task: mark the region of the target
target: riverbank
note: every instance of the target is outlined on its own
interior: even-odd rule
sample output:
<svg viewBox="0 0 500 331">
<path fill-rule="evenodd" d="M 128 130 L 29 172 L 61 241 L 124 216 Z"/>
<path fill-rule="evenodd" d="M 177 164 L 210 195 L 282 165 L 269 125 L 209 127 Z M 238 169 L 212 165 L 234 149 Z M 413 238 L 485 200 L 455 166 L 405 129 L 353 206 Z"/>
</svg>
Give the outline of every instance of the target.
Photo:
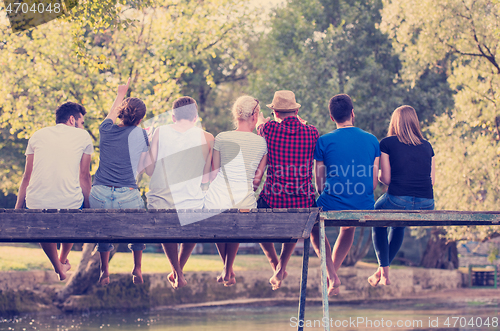
<svg viewBox="0 0 500 331">
<path fill-rule="evenodd" d="M 196 271 L 186 272 L 187 286 L 177 290 L 172 289 L 165 273 L 145 273 L 143 285 L 133 285 L 130 273 L 111 274 L 111 284 L 105 287 L 94 286 L 84 295 L 72 296 L 61 305 L 55 305 L 52 301 L 56 293 L 64 284 L 58 281 L 54 271 L 33 271 L 9 272 L 0 273 L 0 311 L 8 313 L 47 311 L 78 312 L 108 309 L 151 310 L 170 310 L 231 305 L 280 305 L 297 304 L 300 282 L 300 266 L 291 266 L 288 277 L 279 290 L 273 292 L 267 280 L 272 274 L 270 268 L 259 270 L 247 270 L 237 272 L 237 285 L 227 288 L 215 281 L 219 271 Z M 468 280 L 461 271 L 413 268 L 396 268 L 392 270 L 393 284 L 388 286 L 371 287 L 365 279 L 375 270 L 373 264 L 359 263 L 354 267 L 342 268 L 339 273 L 342 283 L 340 295 L 330 298 L 330 305 L 386 300 L 427 300 L 441 292 L 444 300 L 450 295 L 450 300 L 460 300 L 462 293 L 478 294 L 485 290 L 463 289 Z M 312 305 L 321 301 L 319 262 L 317 258 L 313 258 L 310 265 L 308 281 L 308 300 Z M 240 260 L 246 260 L 246 256 L 241 256 Z M 248 256 L 251 261 L 256 256 Z M 260 255 L 256 258 L 265 258 Z"/>
</svg>

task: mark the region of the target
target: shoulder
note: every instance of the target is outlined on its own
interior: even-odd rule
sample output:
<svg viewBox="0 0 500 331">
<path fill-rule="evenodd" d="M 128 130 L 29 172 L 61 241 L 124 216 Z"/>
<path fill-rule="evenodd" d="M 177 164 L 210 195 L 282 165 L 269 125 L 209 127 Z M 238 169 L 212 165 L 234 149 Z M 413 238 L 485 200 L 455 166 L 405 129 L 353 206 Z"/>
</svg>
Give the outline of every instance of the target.
<svg viewBox="0 0 500 331">
<path fill-rule="evenodd" d="M 210 133 L 206 131 L 203 130 L 203 133 L 206 141 L 209 142 L 213 142 L 214 140 L 214 136 Z"/>
<path fill-rule="evenodd" d="M 110 130 L 114 125 L 113 121 L 111 119 L 107 118 L 100 124 L 99 129 L 100 130 Z"/>
</svg>

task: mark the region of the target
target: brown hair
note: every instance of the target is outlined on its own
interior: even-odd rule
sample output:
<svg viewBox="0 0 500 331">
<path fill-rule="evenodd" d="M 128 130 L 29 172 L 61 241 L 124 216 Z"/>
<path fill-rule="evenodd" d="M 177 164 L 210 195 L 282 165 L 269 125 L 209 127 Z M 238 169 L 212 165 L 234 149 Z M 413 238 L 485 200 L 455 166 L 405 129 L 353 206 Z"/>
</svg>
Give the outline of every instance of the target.
<svg viewBox="0 0 500 331">
<path fill-rule="evenodd" d="M 137 125 L 140 121 L 145 116 L 146 112 L 146 107 L 143 101 L 137 98 L 126 98 L 119 107 L 118 112 L 118 116 L 122 121 L 124 125 L 128 126 Z"/>
<path fill-rule="evenodd" d="M 185 119 L 191 121 L 196 118 L 198 114 L 196 101 L 191 97 L 187 96 L 183 96 L 175 100 L 173 104 L 173 110 L 176 120 L 180 120 Z M 194 104 L 194 107 L 184 107 L 193 104 Z"/>
<path fill-rule="evenodd" d="M 388 136 L 397 136 L 398 140 L 403 143 L 409 145 L 419 145 L 423 143 L 420 141 L 424 139 L 421 132 L 418 118 L 416 112 L 412 106 L 403 105 L 395 110 L 392 115 L 391 120 L 389 125 Z"/>
</svg>

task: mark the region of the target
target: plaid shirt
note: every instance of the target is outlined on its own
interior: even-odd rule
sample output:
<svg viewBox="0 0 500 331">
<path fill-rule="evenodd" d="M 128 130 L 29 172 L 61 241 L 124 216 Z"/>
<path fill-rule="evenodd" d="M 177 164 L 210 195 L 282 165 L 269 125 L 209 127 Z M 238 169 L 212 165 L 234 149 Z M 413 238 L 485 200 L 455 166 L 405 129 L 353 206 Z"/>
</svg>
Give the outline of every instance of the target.
<svg viewBox="0 0 500 331">
<path fill-rule="evenodd" d="M 270 121 L 257 127 L 257 133 L 266 139 L 268 150 L 268 161 L 267 176 L 260 196 L 265 200 L 267 204 L 273 208 L 307 208 L 313 205 L 315 198 L 315 194 L 312 182 L 313 156 L 316 143 L 319 137 L 317 129 L 311 125 L 303 125 L 294 115 L 286 118 L 280 123 L 274 121 Z"/>
</svg>

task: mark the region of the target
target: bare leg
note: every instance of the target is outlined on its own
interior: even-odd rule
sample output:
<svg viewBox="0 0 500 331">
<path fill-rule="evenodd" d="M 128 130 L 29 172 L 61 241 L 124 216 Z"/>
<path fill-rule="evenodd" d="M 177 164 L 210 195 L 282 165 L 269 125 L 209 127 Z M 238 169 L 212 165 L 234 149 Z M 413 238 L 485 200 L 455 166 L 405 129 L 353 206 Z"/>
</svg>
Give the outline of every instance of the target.
<svg viewBox="0 0 500 331">
<path fill-rule="evenodd" d="M 64 263 L 64 264 L 60 262 L 58 255 L 57 248 L 57 244 L 55 243 L 40 243 L 41 246 L 47 256 L 51 262 L 54 268 L 55 272 L 59 275 L 59 278 L 61 281 L 67 278 L 66 273 L 71 267 L 69 263 L 70 262 Z"/>
<path fill-rule="evenodd" d="M 326 261 L 327 273 L 329 282 L 328 287 L 328 295 L 337 295 L 339 292 L 339 286 L 341 285 L 341 281 L 338 277 L 332 258 L 332 253 L 328 238 L 325 237 L 325 245 Z M 320 240 L 319 227 L 317 226 L 313 228 L 311 234 L 312 244 L 315 251 L 318 257 L 321 257 L 320 246 Z"/>
<path fill-rule="evenodd" d="M 381 269 L 380 283 L 383 285 L 390 285 L 391 283 L 389 279 L 389 266 L 385 266 L 387 267 L 382 267 L 378 268 Z"/>
<path fill-rule="evenodd" d="M 109 275 L 109 262 L 110 252 L 108 251 L 106 252 L 100 252 L 101 268 L 101 274 L 99 279 L 99 283 L 104 286 L 109 284 L 110 280 Z"/>
<path fill-rule="evenodd" d="M 235 284 L 236 284 L 235 275 L 233 268 L 234 261 L 239 247 L 239 243 L 227 243 L 226 246 L 226 256 L 225 267 L 224 282 L 224 286 L 231 286 Z"/>
<path fill-rule="evenodd" d="M 369 282 L 371 286 L 376 287 L 380 281 L 381 277 L 381 267 L 379 267 L 375 273 L 368 278 L 368 282 Z"/>
<path fill-rule="evenodd" d="M 277 266 L 274 274 L 269 281 L 272 286 L 273 291 L 280 288 L 282 282 L 286 276 L 286 267 L 292 254 L 295 247 L 296 243 L 283 243 L 278 265 Z"/>
<path fill-rule="evenodd" d="M 133 278 L 133 283 L 136 284 L 141 284 L 143 283 L 142 270 L 141 271 L 142 263 L 142 250 L 137 250 L 139 251 L 133 251 L 134 267 L 133 272 L 132 270 Z"/>
<path fill-rule="evenodd" d="M 223 270 L 221 274 L 217 278 L 217 282 L 220 283 L 224 283 L 224 279 L 226 272 L 226 264 L 227 248 L 227 244 L 225 243 L 216 243 L 216 248 L 217 246 L 218 251 L 223 263 Z"/>
<path fill-rule="evenodd" d="M 269 261 L 273 269 L 273 271 L 275 271 L 277 267 L 279 262 L 279 258 L 278 257 L 273 243 L 260 243 L 260 245 L 262 249 Z"/>
<path fill-rule="evenodd" d="M 168 277 L 169 281 L 174 289 L 188 285 L 184 277 L 181 266 L 180 267 L 178 256 L 178 243 L 163 243 L 162 246 L 165 253 L 169 261 L 172 268 L 172 273 L 170 273 Z"/>
<path fill-rule="evenodd" d="M 182 243 L 181 246 L 179 258 L 179 261 L 181 269 L 182 270 L 187 262 L 192 253 L 192 252 L 196 245 L 196 243 Z"/>
<path fill-rule="evenodd" d="M 348 253 L 352 245 L 354 238 L 355 231 L 356 227 L 341 227 L 339 235 L 336 241 L 334 246 L 332 256 L 333 254 L 333 263 L 337 273 L 341 265 Z"/>
<path fill-rule="evenodd" d="M 67 259 L 73 245 L 73 243 L 62 243 L 61 246 L 60 257 L 59 259 L 62 264 L 64 264 L 69 261 Z"/>
</svg>

